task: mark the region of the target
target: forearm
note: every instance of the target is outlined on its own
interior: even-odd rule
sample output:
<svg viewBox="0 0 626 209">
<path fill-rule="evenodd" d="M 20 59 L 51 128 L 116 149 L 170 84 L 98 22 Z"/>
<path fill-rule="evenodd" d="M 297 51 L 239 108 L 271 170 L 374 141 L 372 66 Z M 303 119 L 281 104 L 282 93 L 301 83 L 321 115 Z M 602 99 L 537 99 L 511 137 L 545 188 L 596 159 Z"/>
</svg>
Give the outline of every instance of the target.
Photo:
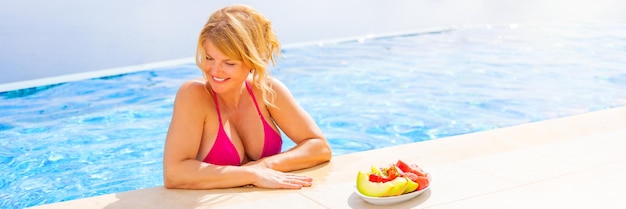
<svg viewBox="0 0 626 209">
<path fill-rule="evenodd" d="M 275 170 L 284 172 L 308 168 L 328 161 L 332 158 L 332 153 L 330 148 L 324 139 L 309 139 L 302 142 L 291 149 L 282 153 L 262 159 L 263 162 L 266 166 Z"/>
<path fill-rule="evenodd" d="M 196 160 L 190 159 L 179 162 L 164 165 L 164 183 L 166 188 L 187 189 L 203 189 L 226 188 L 241 186 L 253 183 L 256 179 L 254 172 L 252 172 L 250 168 L 235 166 L 219 166 L 203 163 Z"/>
</svg>

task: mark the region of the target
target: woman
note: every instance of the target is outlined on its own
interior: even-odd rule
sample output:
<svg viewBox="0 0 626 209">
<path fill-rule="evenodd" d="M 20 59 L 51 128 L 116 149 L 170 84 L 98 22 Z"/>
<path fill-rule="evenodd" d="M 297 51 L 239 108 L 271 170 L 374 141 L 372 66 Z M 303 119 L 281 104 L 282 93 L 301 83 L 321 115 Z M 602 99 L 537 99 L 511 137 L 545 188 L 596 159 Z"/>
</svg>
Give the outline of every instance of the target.
<svg viewBox="0 0 626 209">
<path fill-rule="evenodd" d="M 280 55 L 280 46 L 268 20 L 249 6 L 238 5 L 223 8 L 212 14 L 200 33 L 196 55 L 196 63 L 204 75 L 204 80 L 191 80 L 184 83 L 177 92 L 172 118 L 166 140 L 163 159 L 164 179 L 164 187 L 169 188 L 199 189 L 224 188 L 251 185 L 266 188 L 280 188 L 295 189 L 311 186 L 312 178 L 286 172 L 311 167 L 329 161 L 331 157 L 331 150 L 322 132 L 307 112 L 299 106 L 285 85 L 270 76 L 266 67 L 270 62 L 274 65 L 276 56 Z M 282 141 L 279 128 L 297 145 L 281 153 Z"/>
</svg>

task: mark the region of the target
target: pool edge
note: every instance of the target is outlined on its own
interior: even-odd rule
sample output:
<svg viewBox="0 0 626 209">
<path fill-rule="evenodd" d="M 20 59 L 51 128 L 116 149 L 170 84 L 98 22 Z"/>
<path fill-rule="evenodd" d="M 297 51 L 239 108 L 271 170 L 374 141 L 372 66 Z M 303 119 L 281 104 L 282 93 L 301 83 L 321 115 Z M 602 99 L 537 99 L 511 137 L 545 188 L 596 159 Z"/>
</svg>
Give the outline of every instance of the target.
<svg viewBox="0 0 626 209">
<path fill-rule="evenodd" d="M 613 178 L 625 171 L 620 166 L 626 167 L 626 153 L 614 153 L 611 159 L 596 159 L 577 168 L 566 167 L 560 168 L 547 167 L 542 170 L 533 171 L 544 176 L 498 176 L 480 169 L 491 169 L 485 163 L 497 159 L 515 159 L 504 164 L 518 163 L 532 166 L 541 155 L 535 156 L 544 149 L 553 152 L 577 148 L 576 143 L 596 143 L 601 140 L 612 143 L 618 147 L 626 145 L 621 139 L 626 132 L 626 107 L 618 107 L 571 116 L 485 131 L 355 153 L 334 157 L 331 162 L 314 168 L 298 172 L 314 177 L 317 181 L 314 187 L 297 190 L 267 190 L 255 188 L 238 188 L 215 190 L 169 190 L 159 187 L 143 189 L 32 207 L 33 208 L 117 208 L 140 207 L 157 208 L 178 207 L 193 208 L 218 206 L 238 208 L 260 205 L 272 207 L 279 207 L 291 204 L 313 207 L 342 208 L 367 208 L 371 207 L 352 193 L 356 170 L 367 168 L 371 165 L 388 163 L 400 158 L 418 163 L 434 175 L 434 181 L 430 192 L 411 201 L 398 205 L 403 207 L 453 208 L 462 205 L 473 207 L 487 206 L 498 201 L 488 201 L 495 196 L 513 200 L 526 197 L 519 197 L 520 193 L 531 198 L 539 198 L 530 193 L 526 194 L 524 189 L 538 187 L 561 192 L 554 194 L 549 198 L 568 198 L 568 193 L 561 191 L 568 188 L 568 179 L 585 178 L 589 173 L 598 175 L 595 170 L 602 169 L 599 173 Z M 616 147 L 608 145 L 600 150 L 590 150 L 582 156 L 606 156 Z M 570 202 L 599 206 L 604 202 L 591 198 L 579 198 Z M 597 185 L 626 185 L 626 179 L 615 182 L 606 182 L 601 179 L 590 179 Z M 490 183 L 480 188 L 469 190 L 462 187 L 479 183 Z M 552 207 L 570 205 L 567 203 L 556 201 Z M 551 199 L 545 199 L 536 203 L 551 202 Z M 536 206 L 530 201 L 523 203 L 529 206 Z M 546 158 L 547 162 L 553 158 Z"/>
</svg>

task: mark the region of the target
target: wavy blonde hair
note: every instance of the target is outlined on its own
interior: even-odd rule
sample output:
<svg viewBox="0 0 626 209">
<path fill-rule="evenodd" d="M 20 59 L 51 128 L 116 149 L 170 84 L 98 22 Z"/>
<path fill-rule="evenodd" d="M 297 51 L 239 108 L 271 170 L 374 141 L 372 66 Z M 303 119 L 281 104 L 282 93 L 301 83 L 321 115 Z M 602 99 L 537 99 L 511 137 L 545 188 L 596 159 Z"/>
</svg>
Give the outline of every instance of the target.
<svg viewBox="0 0 626 209">
<path fill-rule="evenodd" d="M 222 53 L 231 58 L 240 60 L 246 65 L 252 68 L 253 78 L 253 84 L 262 91 L 264 103 L 269 106 L 274 106 L 273 101 L 275 97 L 275 93 L 271 87 L 271 78 L 270 73 L 267 67 L 269 63 L 276 65 L 276 57 L 280 57 L 280 44 L 271 26 L 271 22 L 256 10 L 246 5 L 235 5 L 222 8 L 211 15 L 201 31 L 199 36 L 196 57 L 196 64 L 200 69 L 206 55 L 206 50 L 204 47 L 206 41 L 211 41 Z"/>
</svg>

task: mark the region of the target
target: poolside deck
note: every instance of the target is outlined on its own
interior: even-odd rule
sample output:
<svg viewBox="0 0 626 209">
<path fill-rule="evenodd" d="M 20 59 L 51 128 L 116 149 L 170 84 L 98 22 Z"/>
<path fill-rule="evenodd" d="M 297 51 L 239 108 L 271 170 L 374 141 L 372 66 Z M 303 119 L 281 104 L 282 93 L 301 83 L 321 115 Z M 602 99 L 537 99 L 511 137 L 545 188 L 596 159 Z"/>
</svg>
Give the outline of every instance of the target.
<svg viewBox="0 0 626 209">
<path fill-rule="evenodd" d="M 412 200 L 384 208 L 601 208 L 626 208 L 626 190 L 626 107 L 612 109 L 511 127 L 350 154 L 336 157 L 329 163 L 299 172 L 315 178 L 314 186 L 300 190 L 270 190 L 255 188 L 240 188 L 213 190 L 169 190 L 159 187 L 100 196 L 34 207 L 42 209 L 55 208 L 272 208 L 381 208 L 365 202 L 353 192 L 357 170 L 368 170 L 371 165 L 385 165 L 400 159 L 417 163 L 432 174 L 433 178 L 430 190 Z"/>
</svg>

